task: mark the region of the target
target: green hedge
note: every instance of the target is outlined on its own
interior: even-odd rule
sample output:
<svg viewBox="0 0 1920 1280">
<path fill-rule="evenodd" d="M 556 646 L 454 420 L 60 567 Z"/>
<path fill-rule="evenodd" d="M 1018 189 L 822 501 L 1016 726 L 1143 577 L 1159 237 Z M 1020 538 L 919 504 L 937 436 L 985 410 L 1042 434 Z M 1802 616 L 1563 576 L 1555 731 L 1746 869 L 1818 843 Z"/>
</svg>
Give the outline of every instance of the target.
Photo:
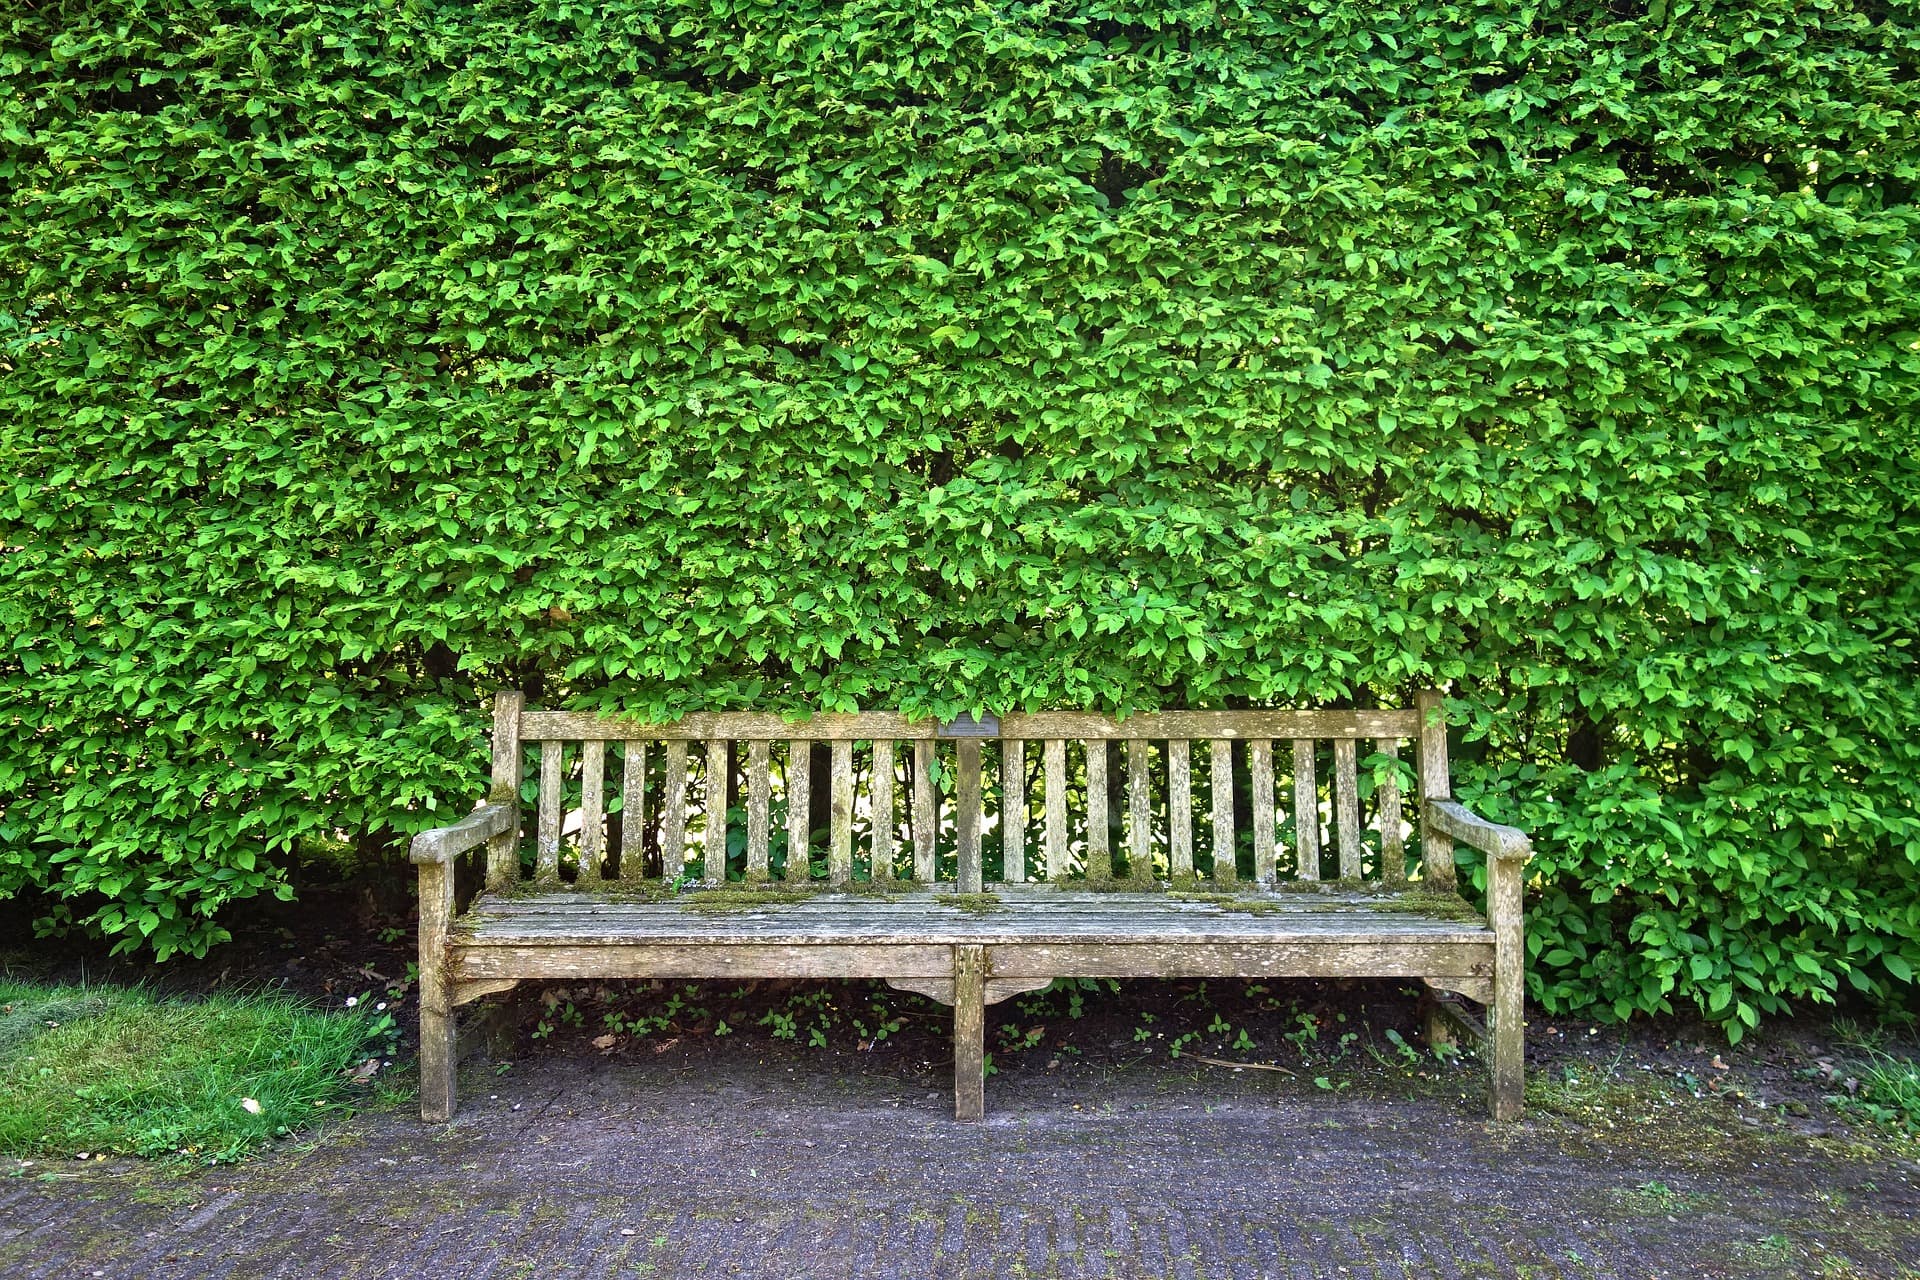
<svg viewBox="0 0 1920 1280">
<path fill-rule="evenodd" d="M 904 708 L 1399 703 L 1417 683 L 1450 679 L 1465 714 L 1461 792 L 1538 835 L 1531 991 L 1549 1011 L 1699 1008 L 1737 1028 L 1796 999 L 1898 990 L 1920 962 L 1920 779 L 1915 142 L 1920 16 L 1913 3 L 988 3 L 114 3 L 13 6 L 0 43 L 0 542 L 0 893 L 45 890 L 52 928 L 78 925 L 163 954 L 217 942 L 221 905 L 283 886 L 295 842 L 344 834 L 373 846 L 463 805 L 479 788 L 482 691 L 515 682 L 576 706 Z"/>
</svg>

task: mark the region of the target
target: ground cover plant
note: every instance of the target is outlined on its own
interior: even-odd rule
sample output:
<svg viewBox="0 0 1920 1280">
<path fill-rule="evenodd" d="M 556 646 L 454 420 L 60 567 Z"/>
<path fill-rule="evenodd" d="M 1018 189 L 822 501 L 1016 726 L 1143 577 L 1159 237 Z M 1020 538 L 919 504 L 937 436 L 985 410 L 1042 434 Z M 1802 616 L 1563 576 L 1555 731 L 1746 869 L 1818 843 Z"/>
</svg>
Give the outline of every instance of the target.
<svg viewBox="0 0 1920 1280">
<path fill-rule="evenodd" d="M 325 1012 L 288 994 L 215 992 L 197 1000 L 167 999 L 141 988 L 50 986 L 0 980 L 0 1155 L 68 1157 L 123 1155 L 213 1163 L 231 1160 L 350 1111 L 369 1096 L 380 1053 L 392 1051 L 393 1020 L 384 1013 L 361 1007 Z"/>
<path fill-rule="evenodd" d="M 572 706 L 972 709 L 1401 703 L 1414 685 L 1449 680 L 1466 723 L 1455 779 L 1476 809 L 1535 834 L 1529 994 L 1547 1013 L 1697 1010 L 1735 1035 L 1799 1001 L 1909 992 L 1920 957 L 1920 577 L 1914 181 L 1920 14 L 1912 3 L 1228 4 L 427 3 L 136 1 L 15 7 L 0 22 L 0 740 L 0 893 L 38 894 L 43 930 L 81 928 L 163 957 L 221 941 L 223 905 L 287 888 L 298 849 L 345 838 L 373 857 L 482 789 L 483 694 L 506 683 Z"/>
</svg>

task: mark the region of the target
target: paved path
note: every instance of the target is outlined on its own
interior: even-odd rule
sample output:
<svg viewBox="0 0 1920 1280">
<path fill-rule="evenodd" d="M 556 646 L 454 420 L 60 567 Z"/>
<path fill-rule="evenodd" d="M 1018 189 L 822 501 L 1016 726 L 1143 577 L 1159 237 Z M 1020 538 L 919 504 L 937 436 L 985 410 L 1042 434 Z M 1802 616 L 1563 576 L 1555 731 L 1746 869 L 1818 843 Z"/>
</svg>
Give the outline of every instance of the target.
<svg viewBox="0 0 1920 1280">
<path fill-rule="evenodd" d="M 722 1044 L 631 1059 L 524 1055 L 505 1076 L 471 1071 L 459 1122 L 432 1130 L 397 1112 L 364 1116 L 324 1136 L 314 1148 L 182 1177 L 135 1164 L 38 1166 L 0 1182 L 0 1275 L 11 1277 L 788 1277 L 1534 1277 L 1920 1276 L 1920 1168 L 1872 1151 L 1722 1119 L 1605 1128 L 1546 1115 L 1497 1131 L 1451 1085 L 1408 1098 L 1325 1096 L 1303 1082 L 1147 1065 L 1092 1085 L 1038 1073 L 990 1082 L 988 1123 L 955 1125 L 937 1068 L 868 1069 Z"/>
</svg>

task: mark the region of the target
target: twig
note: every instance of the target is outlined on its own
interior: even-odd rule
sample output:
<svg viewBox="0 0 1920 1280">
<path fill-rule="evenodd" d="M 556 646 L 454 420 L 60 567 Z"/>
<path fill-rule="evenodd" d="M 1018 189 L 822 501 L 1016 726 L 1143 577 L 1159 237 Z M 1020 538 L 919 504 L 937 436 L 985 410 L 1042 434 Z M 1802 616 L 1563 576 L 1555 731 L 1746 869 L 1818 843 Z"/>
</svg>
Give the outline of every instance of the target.
<svg viewBox="0 0 1920 1280">
<path fill-rule="evenodd" d="M 1183 1051 L 1180 1058 L 1194 1060 L 1205 1064 L 1236 1069 L 1249 1069 L 1276 1072 L 1298 1078 L 1296 1073 L 1286 1068 L 1275 1065 L 1230 1061 Z"/>
</svg>

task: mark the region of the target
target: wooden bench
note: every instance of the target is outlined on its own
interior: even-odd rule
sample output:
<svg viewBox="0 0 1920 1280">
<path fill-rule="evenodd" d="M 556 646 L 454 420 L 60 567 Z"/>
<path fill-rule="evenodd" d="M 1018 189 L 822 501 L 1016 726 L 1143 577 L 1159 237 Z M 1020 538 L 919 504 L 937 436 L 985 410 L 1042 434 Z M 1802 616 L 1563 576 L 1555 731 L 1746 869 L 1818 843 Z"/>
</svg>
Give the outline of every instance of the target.
<svg viewBox="0 0 1920 1280">
<path fill-rule="evenodd" d="M 1451 801 L 1443 700 L 1425 691 L 1414 710 L 1154 712 L 1117 721 L 1091 713 L 1038 713 L 938 724 L 885 713 L 822 715 L 798 724 L 769 713 L 693 714 L 672 725 L 526 708 L 519 692 L 496 698 L 489 799 L 457 823 L 416 836 L 411 855 L 419 870 L 422 1117 L 445 1121 L 455 1112 L 455 1007 L 529 979 L 879 978 L 954 1006 L 955 1110 L 961 1120 L 983 1115 L 984 1005 L 1065 977 L 1399 977 L 1490 1005 L 1492 1113 L 1515 1118 L 1522 1107 L 1523 832 L 1483 821 Z M 1486 853 L 1490 920 L 1455 895 L 1454 841 Z M 522 773 L 537 753 L 531 877 L 523 869 Z M 1418 799 L 1409 823 L 1401 798 L 1410 785 Z M 724 819 L 729 807 L 744 811 L 743 832 Z M 770 825 L 784 811 L 784 841 Z"/>
</svg>

